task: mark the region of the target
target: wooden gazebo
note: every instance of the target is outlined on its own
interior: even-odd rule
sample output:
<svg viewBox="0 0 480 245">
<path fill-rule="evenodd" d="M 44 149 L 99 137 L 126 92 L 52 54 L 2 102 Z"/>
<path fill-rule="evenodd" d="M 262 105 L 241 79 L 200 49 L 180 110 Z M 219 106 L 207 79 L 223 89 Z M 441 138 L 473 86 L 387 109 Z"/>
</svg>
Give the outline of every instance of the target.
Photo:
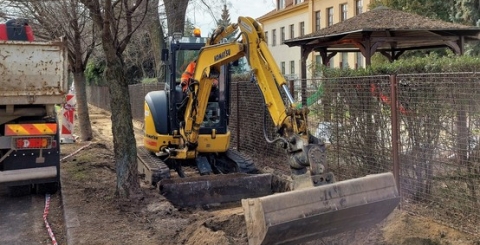
<svg viewBox="0 0 480 245">
<path fill-rule="evenodd" d="M 310 34 L 287 40 L 284 43 L 290 47 L 295 46 L 301 46 L 301 78 L 306 80 L 306 61 L 309 54 L 314 51 L 319 52 L 321 56 L 323 64 L 327 64 L 331 58 L 340 52 L 361 52 L 365 58 L 367 66 L 371 65 L 371 57 L 375 52 L 379 52 L 385 56 L 392 62 L 407 50 L 429 49 L 436 48 L 449 48 L 459 55 L 464 54 L 464 44 L 468 41 L 480 39 L 480 28 L 431 19 L 426 17 L 384 7 L 379 7 Z"/>
</svg>

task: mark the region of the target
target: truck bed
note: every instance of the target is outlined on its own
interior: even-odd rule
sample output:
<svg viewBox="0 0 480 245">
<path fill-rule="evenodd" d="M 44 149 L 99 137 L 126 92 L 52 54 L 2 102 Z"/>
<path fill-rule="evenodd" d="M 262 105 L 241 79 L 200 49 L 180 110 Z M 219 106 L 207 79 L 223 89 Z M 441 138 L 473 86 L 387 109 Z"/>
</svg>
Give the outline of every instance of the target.
<svg viewBox="0 0 480 245">
<path fill-rule="evenodd" d="M 65 96 L 68 91 L 67 66 L 68 64 L 66 48 L 63 42 L 35 42 L 13 41 L 0 41 L 0 105 L 57 104 L 65 103 Z"/>
</svg>

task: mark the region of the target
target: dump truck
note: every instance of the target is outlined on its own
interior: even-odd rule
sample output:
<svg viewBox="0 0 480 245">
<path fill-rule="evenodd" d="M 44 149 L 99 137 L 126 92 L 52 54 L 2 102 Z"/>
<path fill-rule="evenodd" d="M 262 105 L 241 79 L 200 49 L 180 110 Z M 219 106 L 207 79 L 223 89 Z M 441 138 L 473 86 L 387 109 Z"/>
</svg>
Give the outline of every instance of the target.
<svg viewBox="0 0 480 245">
<path fill-rule="evenodd" d="M 309 111 L 307 106 L 299 106 L 290 94 L 286 81 L 268 48 L 264 32 L 260 24 L 250 17 L 239 17 L 238 22 L 226 27 L 220 27 L 208 38 L 197 37 L 173 38 L 169 40 L 169 48 L 161 54 L 167 65 L 167 82 L 164 90 L 150 92 L 145 96 L 144 149 L 157 159 L 154 164 L 150 161 L 141 161 L 141 171 L 155 173 L 148 174 L 151 183 L 157 183 L 160 193 L 176 206 L 194 206 L 237 201 L 241 201 L 245 217 L 249 244 L 298 244 L 376 223 L 387 217 L 399 203 L 399 195 L 392 173 L 382 173 L 349 180 L 336 182 L 334 173 L 327 169 L 325 144 L 309 132 L 307 117 Z M 251 159 L 230 146 L 231 133 L 228 128 L 230 109 L 230 66 L 244 56 L 252 70 L 252 86 L 258 86 L 264 99 L 264 108 L 258 108 L 268 113 L 275 127 L 276 138 L 270 140 L 265 133 L 265 140 L 270 143 L 278 143 L 284 147 L 288 159 L 285 163 L 291 167 L 291 190 L 279 193 L 272 193 L 272 174 L 259 172 Z M 181 87 L 183 70 L 191 60 L 197 60 L 186 90 Z M 184 167 L 197 169 L 197 175 L 185 174 Z M 225 39 L 238 30 L 240 34 L 233 40 Z M 178 176 L 170 176 L 169 169 L 175 170 Z"/>
<path fill-rule="evenodd" d="M 8 186 L 11 194 L 16 195 L 28 194 L 33 191 L 55 193 L 59 187 L 60 179 L 60 146 L 59 135 L 60 127 L 56 109 L 56 105 L 63 105 L 68 91 L 67 53 L 64 41 L 35 41 L 31 28 L 24 19 L 14 19 L 0 25 L 0 185 Z"/>
</svg>

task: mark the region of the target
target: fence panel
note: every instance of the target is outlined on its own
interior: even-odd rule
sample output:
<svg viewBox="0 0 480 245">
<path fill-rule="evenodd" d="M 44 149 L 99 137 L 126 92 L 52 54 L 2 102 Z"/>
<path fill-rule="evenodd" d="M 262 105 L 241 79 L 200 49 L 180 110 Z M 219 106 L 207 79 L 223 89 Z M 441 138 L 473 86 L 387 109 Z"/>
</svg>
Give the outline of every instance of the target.
<svg viewBox="0 0 480 245">
<path fill-rule="evenodd" d="M 144 99 L 147 93 L 152 91 L 163 90 L 164 88 L 164 84 L 159 83 L 155 84 L 141 84 L 129 85 L 129 92 L 132 114 L 133 119 L 143 122 L 144 116 Z M 107 86 L 87 86 L 87 99 L 89 103 L 95 106 L 106 110 L 110 110 L 110 94 Z"/>
<path fill-rule="evenodd" d="M 389 76 L 371 76 L 373 77 L 321 79 L 308 80 L 306 91 L 302 93 L 296 91 L 297 99 L 301 102 L 301 94 L 305 94 L 307 103 L 310 110 L 309 119 L 309 126 L 312 133 L 326 142 L 328 149 L 328 168 L 332 169 L 340 180 L 353 178 L 380 172 L 392 171 L 392 163 L 391 120 L 390 105 L 388 98 L 390 90 L 389 83 Z M 295 81 L 295 92 L 302 81 Z"/>
<path fill-rule="evenodd" d="M 110 94 L 107 86 L 88 86 L 86 87 L 87 93 L 87 97 L 88 103 L 89 103 L 95 106 L 109 111 L 110 109 Z"/>
<path fill-rule="evenodd" d="M 480 75 L 457 73 L 455 74 L 433 74 L 399 75 L 398 82 L 399 128 L 400 132 L 399 145 L 399 157 L 401 165 L 401 189 L 404 208 L 413 212 L 434 217 L 443 222 L 475 234 L 480 234 L 480 199 L 480 130 Z"/>
</svg>

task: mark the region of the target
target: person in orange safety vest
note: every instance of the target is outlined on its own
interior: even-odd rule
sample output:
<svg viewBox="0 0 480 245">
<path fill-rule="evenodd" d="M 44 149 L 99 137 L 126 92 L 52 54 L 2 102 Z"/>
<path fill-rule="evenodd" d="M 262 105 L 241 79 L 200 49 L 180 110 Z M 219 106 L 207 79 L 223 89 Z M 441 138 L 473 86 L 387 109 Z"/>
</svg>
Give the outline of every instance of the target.
<svg viewBox="0 0 480 245">
<path fill-rule="evenodd" d="M 185 92 L 186 92 L 187 89 L 190 81 L 190 79 L 192 79 L 196 64 L 196 59 L 192 61 L 188 64 L 188 65 L 181 77 L 181 81 L 182 91 Z"/>
<path fill-rule="evenodd" d="M 197 60 L 196 59 L 192 61 L 188 64 L 188 65 L 181 77 L 181 83 L 182 91 L 185 92 L 186 92 L 190 82 L 190 78 L 191 80 L 193 78 L 193 74 L 195 70 Z M 218 85 L 218 81 L 216 78 L 213 83 L 214 88 Z"/>
</svg>

